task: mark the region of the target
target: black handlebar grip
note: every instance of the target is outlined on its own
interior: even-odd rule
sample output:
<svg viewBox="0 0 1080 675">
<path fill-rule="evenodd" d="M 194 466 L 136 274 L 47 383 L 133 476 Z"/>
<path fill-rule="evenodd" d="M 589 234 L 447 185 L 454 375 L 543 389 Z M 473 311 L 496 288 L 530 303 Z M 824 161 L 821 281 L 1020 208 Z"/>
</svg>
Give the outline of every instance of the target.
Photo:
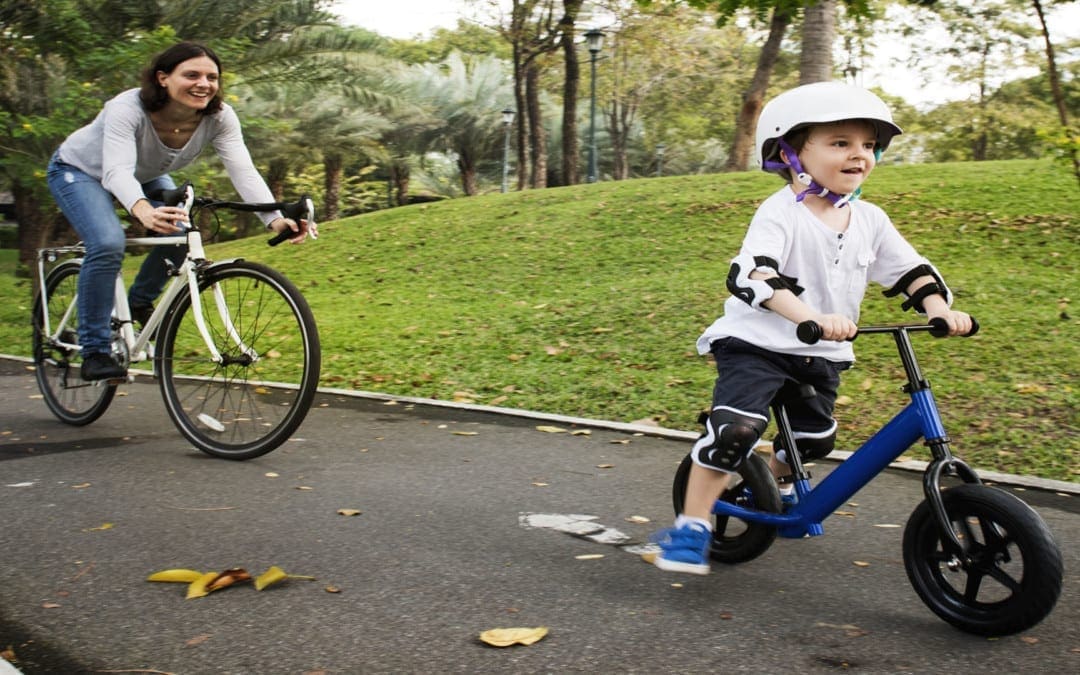
<svg viewBox="0 0 1080 675">
<path fill-rule="evenodd" d="M 268 241 L 268 245 L 274 247 L 298 234 L 288 227 L 277 234 Z"/>
<path fill-rule="evenodd" d="M 948 336 L 949 332 L 948 326 L 946 320 L 941 317 L 935 317 L 929 321 L 931 335 L 939 338 Z M 976 334 L 980 327 L 977 321 L 972 316 L 972 328 L 962 337 L 970 337 Z"/>
<path fill-rule="evenodd" d="M 802 322 L 797 325 L 796 332 L 797 338 L 801 341 L 807 344 L 815 344 L 820 340 L 823 334 L 821 326 L 816 322 L 812 320 L 808 320 Z"/>
</svg>

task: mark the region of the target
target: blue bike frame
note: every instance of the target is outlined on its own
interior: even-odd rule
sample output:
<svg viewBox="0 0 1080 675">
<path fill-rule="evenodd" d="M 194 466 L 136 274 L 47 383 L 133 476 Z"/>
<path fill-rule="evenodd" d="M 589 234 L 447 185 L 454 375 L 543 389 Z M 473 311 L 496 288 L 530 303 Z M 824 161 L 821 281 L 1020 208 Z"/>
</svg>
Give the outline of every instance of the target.
<svg viewBox="0 0 1080 675">
<path fill-rule="evenodd" d="M 935 458 L 924 474 L 924 491 L 939 522 L 946 526 L 948 521 L 939 493 L 940 478 L 943 472 L 958 473 L 965 482 L 978 483 L 978 476 L 962 462 L 952 457 L 948 447 L 948 439 L 928 382 L 921 375 L 908 334 L 911 330 L 933 330 L 927 326 L 885 326 L 860 329 L 860 333 L 893 333 L 907 374 L 911 402 L 887 423 L 846 460 L 842 462 L 816 486 L 812 488 L 796 452 L 789 452 L 798 502 L 781 514 L 743 507 L 718 499 L 713 508 L 715 514 L 776 527 L 780 536 L 790 538 L 823 535 L 822 521 L 894 461 L 920 438 L 925 438 Z M 787 448 L 795 448 L 783 405 L 774 404 L 773 408 L 780 434 L 788 436 Z M 962 549 L 951 527 L 943 527 L 947 548 Z"/>
</svg>

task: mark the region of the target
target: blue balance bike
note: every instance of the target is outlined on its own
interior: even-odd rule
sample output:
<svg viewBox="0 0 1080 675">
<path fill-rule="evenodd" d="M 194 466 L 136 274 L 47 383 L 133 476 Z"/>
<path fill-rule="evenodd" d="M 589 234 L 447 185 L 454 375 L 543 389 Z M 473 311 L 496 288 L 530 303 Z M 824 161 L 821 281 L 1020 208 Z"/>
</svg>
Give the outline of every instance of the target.
<svg viewBox="0 0 1080 675">
<path fill-rule="evenodd" d="M 892 334 L 905 370 L 910 403 L 826 477 L 813 486 L 797 451 L 786 452 L 798 503 L 782 505 L 776 481 L 763 458 L 752 452 L 713 509 L 715 529 L 709 556 L 719 563 L 736 563 L 750 560 L 764 553 L 778 536 L 792 538 L 823 535 L 822 521 L 921 438 L 933 454 L 923 476 L 924 501 L 911 513 L 904 530 L 902 548 L 906 572 L 920 599 L 942 619 L 964 631 L 982 636 L 998 636 L 1021 632 L 1037 624 L 1051 612 L 1061 592 L 1063 571 L 1062 555 L 1044 520 L 1027 504 L 1011 494 L 982 484 L 976 472 L 950 452 L 949 442 L 927 379 L 920 372 L 909 334 L 924 331 L 943 338 L 948 332 L 943 322 L 926 325 L 875 326 L 860 328 L 859 334 Z M 779 436 L 787 448 L 797 448 L 783 403 L 795 396 L 814 396 L 811 386 L 794 382 L 783 388 L 771 405 Z M 676 513 L 681 514 L 692 460 L 686 456 L 675 475 L 673 496 Z M 797 334 L 802 341 L 811 344 L 821 338 L 821 327 L 812 321 L 798 325 Z M 958 478 L 961 484 L 942 489 L 942 476 Z"/>
</svg>

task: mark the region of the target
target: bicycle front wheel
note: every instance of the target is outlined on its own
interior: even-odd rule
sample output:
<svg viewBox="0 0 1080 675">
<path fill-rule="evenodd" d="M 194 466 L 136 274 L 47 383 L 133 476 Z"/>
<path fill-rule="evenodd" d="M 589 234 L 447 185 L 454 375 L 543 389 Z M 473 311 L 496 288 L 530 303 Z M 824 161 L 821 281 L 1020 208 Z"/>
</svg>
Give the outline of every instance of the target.
<svg viewBox="0 0 1080 675">
<path fill-rule="evenodd" d="M 955 557 L 943 544 L 944 537 L 928 502 L 924 501 L 914 510 L 905 528 L 903 540 L 904 563 L 909 579 L 920 598 L 939 617 L 966 632 L 987 636 L 1003 636 L 1028 630 L 1047 616 L 1055 605 L 1062 589 L 1063 567 L 1061 552 L 1042 518 L 1027 504 L 1009 493 L 983 485 L 963 484 L 942 491 L 942 498 L 947 516 L 965 550 Z"/>
<path fill-rule="evenodd" d="M 300 291 L 281 273 L 256 263 L 236 261 L 207 269 L 199 283 L 199 295 L 206 338 L 197 323 L 191 296 L 185 291 L 175 300 L 160 329 L 157 356 L 161 390 L 168 413 L 185 438 L 202 451 L 215 456 L 235 460 L 251 459 L 272 451 L 288 439 L 305 418 L 316 391 L 320 370 L 320 342 L 314 318 Z M 216 359 L 207 344 L 208 338 L 221 356 Z"/>
<path fill-rule="evenodd" d="M 46 297 L 36 299 L 33 308 L 32 321 L 33 329 L 32 346 L 36 380 L 45 402 L 52 413 L 63 422 L 75 426 L 87 425 L 96 420 L 105 412 L 115 395 L 116 386 L 103 381 L 88 382 L 81 378 L 81 351 L 62 344 L 77 344 L 78 315 L 75 305 L 78 278 L 81 268 L 81 260 L 76 259 L 63 262 L 50 271 L 45 281 Z M 52 330 L 57 333 L 57 339 L 46 335 L 41 302 L 46 302 Z"/>
</svg>

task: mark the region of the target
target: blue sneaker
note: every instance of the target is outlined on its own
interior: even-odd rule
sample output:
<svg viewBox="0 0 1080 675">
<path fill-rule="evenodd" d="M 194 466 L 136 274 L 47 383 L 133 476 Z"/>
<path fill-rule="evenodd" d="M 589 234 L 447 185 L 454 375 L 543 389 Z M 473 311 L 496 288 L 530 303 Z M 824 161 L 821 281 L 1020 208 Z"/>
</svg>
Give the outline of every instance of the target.
<svg viewBox="0 0 1080 675">
<path fill-rule="evenodd" d="M 708 550 L 712 539 L 712 533 L 700 525 L 686 524 L 681 527 L 668 529 L 657 533 L 656 540 L 662 550 L 654 558 L 654 565 L 663 570 L 703 575 L 709 574 Z"/>
</svg>

